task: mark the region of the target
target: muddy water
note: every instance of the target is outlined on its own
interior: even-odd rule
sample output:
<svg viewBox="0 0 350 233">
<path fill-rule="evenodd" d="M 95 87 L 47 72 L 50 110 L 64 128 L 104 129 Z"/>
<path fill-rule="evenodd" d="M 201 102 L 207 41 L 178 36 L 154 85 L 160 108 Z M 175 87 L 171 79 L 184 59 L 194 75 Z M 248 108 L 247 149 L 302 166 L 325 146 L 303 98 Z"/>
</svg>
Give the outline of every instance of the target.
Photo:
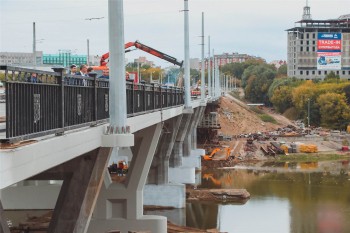
<svg viewBox="0 0 350 233">
<path fill-rule="evenodd" d="M 217 228 L 221 231 L 232 233 L 350 233 L 350 168 L 349 161 L 339 162 L 301 163 L 274 163 L 246 164 L 231 168 L 209 171 L 202 174 L 202 184 L 198 187 L 213 188 L 246 188 L 251 194 L 251 199 L 244 204 L 220 204 L 194 203 L 188 204 L 186 212 L 186 225 L 204 229 Z"/>
</svg>

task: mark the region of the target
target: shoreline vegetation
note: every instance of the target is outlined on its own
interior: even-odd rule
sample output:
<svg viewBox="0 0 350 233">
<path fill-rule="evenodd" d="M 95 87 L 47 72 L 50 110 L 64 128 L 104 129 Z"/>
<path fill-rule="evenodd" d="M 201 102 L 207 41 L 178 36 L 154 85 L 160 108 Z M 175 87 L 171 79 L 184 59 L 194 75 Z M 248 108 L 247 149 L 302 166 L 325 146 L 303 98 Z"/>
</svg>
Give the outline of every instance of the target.
<svg viewBox="0 0 350 233">
<path fill-rule="evenodd" d="M 350 153 L 338 154 L 340 153 L 316 153 L 310 154 L 300 153 L 296 153 L 298 154 L 281 155 L 279 156 L 275 159 L 270 159 L 276 161 L 281 161 L 306 162 L 312 162 L 329 161 L 333 161 L 346 159 L 350 159 Z"/>
</svg>

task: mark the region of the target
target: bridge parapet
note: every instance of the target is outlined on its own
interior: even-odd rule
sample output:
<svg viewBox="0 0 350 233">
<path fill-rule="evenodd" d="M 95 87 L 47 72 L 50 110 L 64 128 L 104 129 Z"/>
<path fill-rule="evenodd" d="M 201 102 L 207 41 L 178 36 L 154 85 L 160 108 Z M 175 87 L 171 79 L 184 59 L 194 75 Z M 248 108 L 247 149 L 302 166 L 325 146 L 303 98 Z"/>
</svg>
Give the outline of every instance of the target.
<svg viewBox="0 0 350 233">
<path fill-rule="evenodd" d="M 64 73 L 62 68 L 54 68 L 54 72 L 31 69 L 9 66 L 0 66 L 0 70 L 5 72 L 5 103 L 1 103 L 0 107 L 6 109 L 6 123 L 5 132 L 0 133 L 0 138 L 1 142 L 9 142 L 29 139 L 46 135 L 55 134 L 62 134 L 68 130 L 88 126 L 92 126 L 107 122 L 109 117 L 109 79 L 98 78 L 94 75 L 88 77 L 77 75 L 69 75 Z M 182 88 L 162 86 L 155 84 L 137 84 L 130 81 L 126 81 L 127 104 L 127 113 L 129 117 L 152 112 L 183 105 L 184 101 Z"/>
</svg>

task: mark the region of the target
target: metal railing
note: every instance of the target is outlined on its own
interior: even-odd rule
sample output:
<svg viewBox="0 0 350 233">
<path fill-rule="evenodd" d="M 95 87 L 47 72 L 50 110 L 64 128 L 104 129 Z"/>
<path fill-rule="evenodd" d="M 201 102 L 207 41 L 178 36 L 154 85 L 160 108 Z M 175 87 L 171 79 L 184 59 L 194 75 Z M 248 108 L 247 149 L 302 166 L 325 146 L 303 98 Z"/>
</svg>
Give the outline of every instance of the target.
<svg viewBox="0 0 350 233">
<path fill-rule="evenodd" d="M 95 74 L 90 74 L 90 78 L 77 75 L 68 75 L 63 73 L 63 68 L 53 68 L 54 72 L 43 71 L 9 66 L 0 66 L 0 71 L 5 72 L 5 90 L 6 102 L 2 104 L 6 106 L 6 136 L 3 132 L 0 138 L 1 142 L 24 140 L 51 134 L 63 134 L 65 131 L 86 126 L 94 126 L 98 124 L 107 122 L 109 117 L 109 83 L 108 79 L 97 78 Z M 127 104 L 127 111 L 128 117 L 134 116 L 177 106 L 183 105 L 183 88 L 161 86 L 154 84 L 136 84 L 128 80 L 126 84 Z M 31 77 L 33 73 L 37 77 Z"/>
</svg>

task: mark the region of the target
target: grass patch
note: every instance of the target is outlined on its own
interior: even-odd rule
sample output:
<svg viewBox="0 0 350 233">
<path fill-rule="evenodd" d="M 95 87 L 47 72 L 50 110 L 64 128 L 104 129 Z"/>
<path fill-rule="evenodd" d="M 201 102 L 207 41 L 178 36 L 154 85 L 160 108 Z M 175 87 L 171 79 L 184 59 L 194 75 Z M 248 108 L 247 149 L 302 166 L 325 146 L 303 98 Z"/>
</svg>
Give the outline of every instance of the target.
<svg viewBox="0 0 350 233">
<path fill-rule="evenodd" d="M 302 154 L 297 153 L 297 154 L 284 155 L 278 156 L 277 160 L 287 162 L 285 161 L 300 162 L 311 162 L 326 161 L 339 160 L 344 159 L 348 159 L 350 158 L 350 154 L 349 153 L 345 154 L 323 154 L 319 153 L 311 154 L 306 154 L 302 153 Z"/>
<path fill-rule="evenodd" d="M 271 116 L 267 114 L 261 114 L 257 115 L 259 116 L 261 120 L 265 122 L 269 122 L 272 123 L 277 124 L 277 121 Z"/>
<path fill-rule="evenodd" d="M 260 115 L 263 115 L 264 113 L 262 110 L 257 107 L 253 106 L 251 106 L 250 109 L 254 112 Z"/>
<path fill-rule="evenodd" d="M 241 100 L 242 101 L 243 101 L 242 97 L 239 95 L 239 91 L 231 91 L 229 94 L 237 99 Z"/>
</svg>

